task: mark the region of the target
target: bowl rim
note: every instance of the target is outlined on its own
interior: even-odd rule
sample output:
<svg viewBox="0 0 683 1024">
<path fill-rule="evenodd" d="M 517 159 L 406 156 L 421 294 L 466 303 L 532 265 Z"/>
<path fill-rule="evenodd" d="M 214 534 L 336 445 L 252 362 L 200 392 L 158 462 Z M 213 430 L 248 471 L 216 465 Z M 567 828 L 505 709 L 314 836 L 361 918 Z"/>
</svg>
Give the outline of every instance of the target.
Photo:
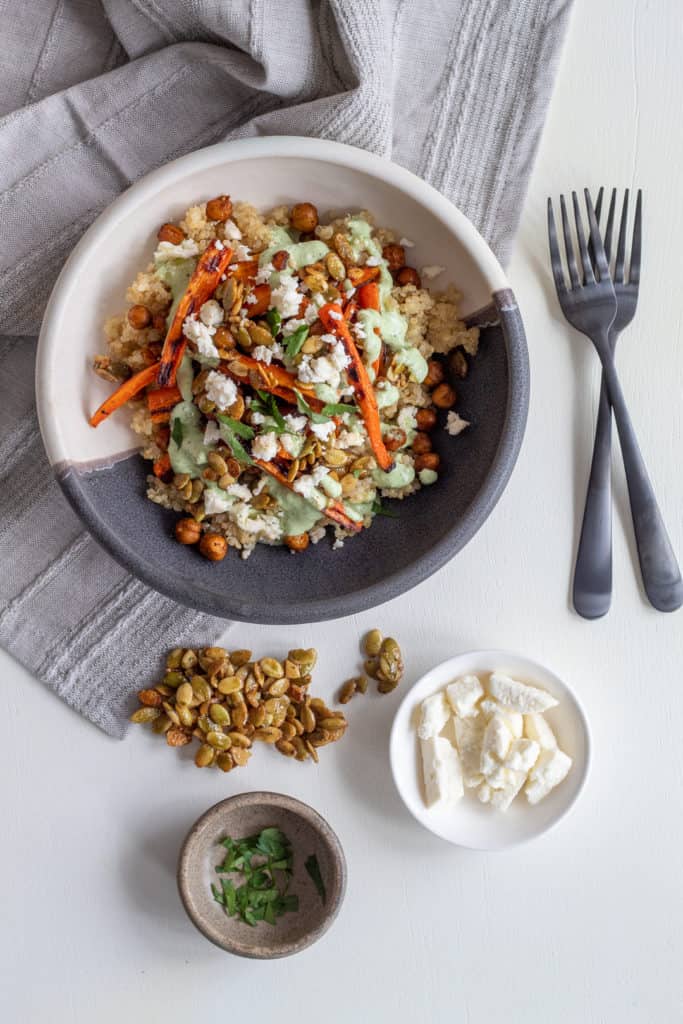
<svg viewBox="0 0 683 1024">
<path fill-rule="evenodd" d="M 515 848 L 531 842 L 552 830 L 572 811 L 584 790 L 592 765 L 592 739 L 588 718 L 583 705 L 573 688 L 562 677 L 542 663 L 519 652 L 497 648 L 488 648 L 463 651 L 440 662 L 419 677 L 405 694 L 397 708 L 392 722 L 388 749 L 391 773 L 395 788 L 404 806 L 415 822 L 442 841 L 461 849 L 468 849 L 473 851 L 496 853 Z M 496 845 L 485 845 L 454 840 L 431 828 L 429 824 L 420 818 L 409 805 L 404 796 L 403 790 L 397 779 L 399 719 L 402 715 L 415 690 L 431 676 L 444 671 L 449 666 L 460 663 L 466 659 L 480 659 L 484 661 L 498 661 L 513 660 L 524 664 L 529 675 L 537 671 L 552 678 L 560 690 L 567 693 L 575 709 L 585 739 L 585 756 L 581 765 L 574 765 L 580 772 L 577 788 L 571 798 L 555 817 L 531 834 L 507 840 Z M 481 668 L 480 672 L 484 673 L 490 670 Z"/>
<path fill-rule="evenodd" d="M 146 175 L 115 199 L 86 231 L 67 260 L 53 288 L 42 323 L 36 357 L 36 403 L 40 428 L 47 455 L 65 496 L 92 535 L 125 569 L 160 593 L 197 610 L 228 619 L 271 624 L 293 624 L 337 618 L 378 606 L 410 589 L 444 566 L 473 536 L 489 516 L 509 480 L 523 440 L 529 404 L 529 362 L 522 318 L 505 274 L 492 251 L 466 216 L 439 192 L 410 171 L 381 156 L 342 143 L 295 136 L 264 136 L 256 138 L 221 142 L 172 161 Z M 80 483 L 78 467 L 64 445 L 57 418 L 52 414 L 48 375 L 44 370 L 52 347 L 59 342 L 57 329 L 68 295 L 85 267 L 92 243 L 109 233 L 134 208 L 175 180 L 188 177 L 195 170 L 248 159 L 290 157 L 319 160 L 366 173 L 413 198 L 444 223 L 461 240 L 490 287 L 504 337 L 508 368 L 508 395 L 501 440 L 484 482 L 462 517 L 427 552 L 376 582 L 339 597 L 320 598 L 315 596 L 285 603 L 270 600 L 267 604 L 242 606 L 238 595 L 212 591 L 154 564 L 126 545 L 101 515 Z"/>
<path fill-rule="evenodd" d="M 189 919 L 201 934 L 219 948 L 227 952 L 249 959 L 279 959 L 290 956 L 302 951 L 315 943 L 327 932 L 338 916 L 346 894 L 348 872 L 346 858 L 339 838 L 325 818 L 311 806 L 300 800 L 289 795 L 270 791 L 253 791 L 234 795 L 218 802 L 209 808 L 193 823 L 184 839 L 179 852 L 176 877 L 179 896 Z M 187 863 L 198 832 L 205 826 L 220 820 L 223 813 L 232 809 L 251 806 L 276 807 L 301 818 L 320 835 L 330 850 L 339 872 L 340 881 L 333 899 L 326 904 L 323 918 L 317 927 L 298 940 L 284 943 L 273 953 L 250 951 L 242 944 L 234 942 L 207 928 L 200 914 L 196 912 L 189 895 L 192 888 L 187 876 Z"/>
</svg>

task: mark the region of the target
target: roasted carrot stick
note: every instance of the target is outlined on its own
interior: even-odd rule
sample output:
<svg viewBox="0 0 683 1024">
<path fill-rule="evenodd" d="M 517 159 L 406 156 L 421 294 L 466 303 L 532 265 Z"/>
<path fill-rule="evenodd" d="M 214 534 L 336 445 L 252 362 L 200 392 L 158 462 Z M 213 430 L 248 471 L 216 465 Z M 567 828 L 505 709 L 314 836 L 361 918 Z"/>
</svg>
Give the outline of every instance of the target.
<svg viewBox="0 0 683 1024">
<path fill-rule="evenodd" d="M 235 267 L 230 272 L 230 276 L 239 281 L 246 282 L 254 279 L 258 271 L 258 260 L 248 260 L 246 261 L 240 261 L 233 265 Z"/>
<path fill-rule="evenodd" d="M 165 339 L 157 379 L 158 384 L 163 387 L 175 384 L 175 376 L 184 352 L 186 343 L 182 335 L 182 328 L 185 318 L 198 310 L 213 294 L 230 262 L 232 250 L 219 241 L 214 239 L 200 257 L 196 268 L 190 279 L 187 289 L 180 299 L 172 322 Z"/>
<path fill-rule="evenodd" d="M 369 281 L 373 281 L 379 277 L 380 269 L 378 266 L 366 266 L 364 267 L 351 267 L 348 272 L 349 279 L 354 287 L 358 287 Z"/>
<path fill-rule="evenodd" d="M 249 372 L 249 383 L 253 386 L 279 397 L 293 405 L 296 405 L 296 392 L 301 393 L 309 404 L 315 411 L 319 411 L 323 404 L 315 396 L 315 389 L 310 385 L 304 384 L 283 367 L 275 365 L 268 365 L 241 353 L 233 360 L 243 365 Z M 223 362 L 218 367 L 219 371 L 231 377 L 238 382 L 244 381 L 244 376 L 236 373 L 230 369 L 230 363 Z"/>
<path fill-rule="evenodd" d="M 255 286 L 251 291 L 250 298 L 254 298 L 255 301 L 244 303 L 244 308 L 247 310 L 250 317 L 261 315 L 269 310 L 271 299 L 271 291 L 270 287 L 266 282 Z"/>
<path fill-rule="evenodd" d="M 106 418 L 145 388 L 155 381 L 160 365 L 159 361 L 157 363 L 143 369 L 122 383 L 102 404 L 90 418 L 90 425 L 96 427 Z"/>
<path fill-rule="evenodd" d="M 180 390 L 175 386 L 153 389 L 147 392 L 146 398 L 148 409 L 153 413 L 157 412 L 170 411 L 177 404 L 182 401 L 182 396 Z"/>
<path fill-rule="evenodd" d="M 364 309 L 380 310 L 380 301 L 379 286 L 375 280 L 362 285 L 358 289 L 356 297 L 360 307 Z"/>
<path fill-rule="evenodd" d="M 361 358 L 347 323 L 343 318 L 341 307 L 335 303 L 328 303 L 320 308 L 319 317 L 326 329 L 338 337 L 352 361 L 346 372 L 355 392 L 371 445 L 378 464 L 382 470 L 389 471 L 393 465 L 393 459 L 383 442 L 377 401 L 364 363 Z M 337 314 L 338 319 L 330 314 Z"/>
<path fill-rule="evenodd" d="M 362 525 L 349 518 L 340 502 L 332 499 L 326 508 L 321 510 L 324 515 L 350 531 L 358 532 L 362 529 Z M 276 480 L 284 487 L 295 493 L 294 486 L 274 463 L 256 459 L 253 463 Z"/>
<path fill-rule="evenodd" d="M 172 471 L 171 461 L 168 452 L 164 452 L 153 464 L 153 472 L 155 476 L 161 479 L 168 476 Z"/>
</svg>

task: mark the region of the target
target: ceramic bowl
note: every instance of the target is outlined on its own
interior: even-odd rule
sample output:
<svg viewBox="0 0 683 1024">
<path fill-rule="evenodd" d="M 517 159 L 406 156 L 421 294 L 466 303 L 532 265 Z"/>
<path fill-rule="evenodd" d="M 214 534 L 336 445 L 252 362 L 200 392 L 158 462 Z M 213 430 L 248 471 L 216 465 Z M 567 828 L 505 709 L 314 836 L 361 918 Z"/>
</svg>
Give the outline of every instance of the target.
<svg viewBox="0 0 683 1024">
<path fill-rule="evenodd" d="M 193 924 L 214 944 L 231 953 L 253 959 L 275 959 L 298 953 L 321 938 L 335 920 L 344 898 L 346 883 L 346 863 L 340 841 L 327 822 L 310 806 L 291 797 L 270 792 L 253 792 L 232 797 L 215 804 L 193 825 L 181 849 L 178 867 L 178 887 L 183 904 Z M 219 841 L 227 836 L 237 839 L 252 835 L 268 827 L 278 827 L 291 842 L 293 853 L 293 873 L 289 891 L 299 897 L 299 910 L 278 917 L 275 926 L 261 922 L 252 927 L 235 917 L 229 917 L 212 896 L 211 886 L 219 877 L 214 870 L 226 853 Z M 311 854 L 317 858 L 325 893 L 324 903 L 304 865 Z"/>
<path fill-rule="evenodd" d="M 47 454 L 66 496 L 96 539 L 133 574 L 177 601 L 218 616 L 256 622 L 285 624 L 337 617 L 372 607 L 411 588 L 447 562 L 483 524 L 504 488 L 517 457 L 526 419 L 529 389 L 527 351 L 520 313 L 502 268 L 470 222 L 440 194 L 411 173 L 379 157 L 346 145 L 311 139 L 268 137 L 218 144 L 178 160 L 146 176 L 115 201 L 85 234 L 63 269 L 50 300 L 41 331 L 37 364 L 37 405 Z M 368 208 L 381 224 L 390 225 L 415 242 L 410 261 L 418 267 L 437 264 L 447 268 L 433 285 L 456 283 L 463 294 L 462 310 L 469 322 L 483 324 L 481 347 L 467 380 L 458 383 L 459 410 L 473 425 L 455 440 L 439 427 L 434 443 L 444 466 L 439 481 L 400 504 L 398 518 L 377 517 L 372 527 L 336 550 L 325 540 L 294 561 L 287 548 L 260 545 L 246 562 L 233 553 L 218 565 L 173 540 L 174 515 L 145 499 L 145 479 L 149 466 L 135 453 L 136 443 L 124 411 L 93 430 L 87 418 L 113 388 L 90 372 L 92 357 L 104 348 L 103 319 L 125 308 L 125 291 L 138 269 L 149 263 L 159 224 L 180 217 L 189 204 L 225 192 L 264 208 L 283 202 L 311 200 L 323 211 Z"/>
<path fill-rule="evenodd" d="M 590 757 L 590 736 L 585 714 L 576 696 L 566 683 L 545 667 L 523 656 L 504 651 L 486 650 L 461 654 L 438 665 L 419 680 L 406 695 L 397 711 L 391 732 L 390 749 L 391 769 L 398 792 L 410 812 L 421 825 L 452 844 L 479 850 L 501 850 L 532 839 L 547 831 L 562 819 L 578 799 L 587 777 Z M 559 704 L 545 713 L 545 717 L 556 735 L 559 747 L 573 758 L 573 765 L 566 779 L 538 804 L 530 806 L 523 794 L 519 795 L 505 813 L 480 803 L 473 790 L 466 790 L 464 798 L 452 808 L 428 808 L 424 803 L 419 746 L 416 731 L 420 702 L 463 674 L 487 675 L 493 671 L 500 671 L 524 682 L 543 688 L 557 698 Z"/>
</svg>

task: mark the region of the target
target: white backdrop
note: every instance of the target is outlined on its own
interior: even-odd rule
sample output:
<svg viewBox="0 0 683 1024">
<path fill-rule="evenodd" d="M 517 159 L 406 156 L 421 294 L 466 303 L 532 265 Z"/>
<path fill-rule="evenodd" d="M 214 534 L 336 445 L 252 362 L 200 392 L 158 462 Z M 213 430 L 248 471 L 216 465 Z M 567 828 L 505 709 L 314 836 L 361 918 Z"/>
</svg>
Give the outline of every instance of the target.
<svg viewBox="0 0 683 1024">
<path fill-rule="evenodd" d="M 0 653 L 5 701 L 0 723 L 4 767 L 0 967 L 0 1011 L 6 1024 L 215 1021 L 229 1013 L 292 1024 L 314 1014 L 328 1024 L 451 1021 L 486 1024 L 503 1018 L 533 1024 L 656 1024 L 683 1020 L 682 750 L 678 722 L 683 714 L 683 612 L 666 618 L 645 604 L 633 568 L 633 547 L 621 468 L 615 467 L 615 598 L 608 618 L 589 624 L 569 608 L 570 573 L 590 454 L 598 381 L 597 362 L 587 342 L 562 322 L 549 279 L 544 204 L 547 194 L 590 185 L 642 186 L 645 191 L 645 252 L 638 317 L 620 344 L 619 365 L 639 436 L 676 549 L 683 559 L 683 475 L 681 471 L 683 331 L 679 306 L 683 204 L 680 191 L 683 10 L 678 0 L 578 0 L 509 272 L 527 323 L 532 369 L 532 401 L 526 441 L 511 483 L 486 527 L 451 565 L 409 594 L 373 612 L 342 621 L 301 628 L 234 627 L 229 642 L 265 653 L 314 644 L 322 653 L 316 688 L 329 695 L 352 670 L 358 635 L 375 624 L 401 639 L 407 656 L 406 683 L 454 652 L 475 647 L 508 647 L 545 662 L 577 689 L 591 721 L 594 749 L 592 776 L 575 812 L 547 837 L 505 854 L 481 855 L 452 848 L 415 825 L 393 791 L 385 749 L 397 695 L 350 704 L 350 733 L 338 747 L 324 750 L 319 768 L 291 763 L 260 749 L 245 773 L 200 772 L 144 729 L 133 729 L 123 745 L 107 739 Z M 349 864 L 349 890 L 339 921 L 320 943 L 293 960 L 262 964 L 231 958 L 206 943 L 185 918 L 175 892 L 174 869 L 179 842 L 194 818 L 214 801 L 241 789 L 277 788 L 310 802 L 328 818 L 344 844 Z"/>
</svg>

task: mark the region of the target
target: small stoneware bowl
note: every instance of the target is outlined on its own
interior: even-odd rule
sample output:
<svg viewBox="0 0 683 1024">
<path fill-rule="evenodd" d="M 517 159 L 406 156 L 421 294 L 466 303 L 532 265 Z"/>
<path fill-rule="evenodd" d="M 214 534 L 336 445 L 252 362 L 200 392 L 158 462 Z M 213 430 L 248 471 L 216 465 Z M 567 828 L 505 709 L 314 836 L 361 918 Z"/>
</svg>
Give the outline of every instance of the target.
<svg viewBox="0 0 683 1024">
<path fill-rule="evenodd" d="M 192 827 L 181 849 L 178 868 L 178 887 L 183 904 L 192 922 L 211 942 L 230 953 L 254 959 L 275 959 L 298 953 L 318 940 L 328 929 L 336 918 L 344 898 L 346 883 L 346 862 L 339 839 L 329 825 L 312 807 L 289 796 L 267 792 L 254 792 L 235 796 L 218 803 L 202 815 Z M 236 917 L 229 917 L 212 896 L 211 884 L 221 883 L 215 869 L 226 854 L 219 841 L 228 836 L 239 839 L 255 834 L 268 827 L 278 827 L 291 842 L 293 853 L 293 875 L 289 891 L 299 897 L 299 910 L 281 915 L 274 926 L 263 922 L 250 926 Z M 325 902 L 305 867 L 305 861 L 312 855 L 316 856 L 325 892 Z"/>
<path fill-rule="evenodd" d="M 396 713 L 390 740 L 390 755 L 392 774 L 399 793 L 409 811 L 421 825 L 451 843 L 476 850 L 502 850 L 537 837 L 558 823 L 569 811 L 579 796 L 587 777 L 590 755 L 590 736 L 585 714 L 577 698 L 568 685 L 543 666 L 523 656 L 505 651 L 485 650 L 464 653 L 441 663 L 420 679 L 405 696 Z M 424 699 L 442 689 L 459 676 L 466 674 L 486 676 L 495 670 L 526 683 L 545 689 L 560 702 L 544 714 L 557 739 L 560 749 L 572 757 L 573 765 L 567 777 L 543 801 L 531 806 L 521 792 L 506 812 L 479 803 L 474 790 L 466 790 L 463 798 L 452 808 L 427 808 L 424 799 L 419 745 L 416 729 L 420 705 Z"/>
<path fill-rule="evenodd" d="M 367 152 L 327 140 L 262 137 L 221 143 L 172 162 L 135 183 L 101 215 L 77 245 L 56 283 L 42 326 L 36 372 L 38 414 L 47 454 L 66 496 L 95 538 L 135 576 L 177 601 L 220 617 L 264 623 L 299 623 L 340 617 L 377 605 L 416 585 L 451 559 L 484 523 L 502 492 L 516 460 L 525 427 L 529 390 L 527 350 L 521 314 L 503 269 L 469 220 L 433 188 L 400 166 Z M 457 380 L 458 410 L 472 425 L 459 437 L 451 438 L 440 423 L 433 440 L 444 469 L 436 486 L 424 488 L 402 504 L 398 517 L 381 516 L 338 551 L 325 539 L 294 561 L 286 546 L 258 545 L 247 561 L 233 553 L 221 563 L 211 563 L 173 538 L 176 514 L 149 501 L 145 495 L 149 466 L 137 454 L 139 439 L 131 432 L 126 411 L 112 417 L 94 431 L 87 419 L 113 388 L 91 371 L 93 356 L 104 349 L 103 321 L 125 310 L 125 290 L 140 268 L 149 264 L 160 224 L 181 217 L 188 206 L 224 192 L 267 210 L 277 204 L 312 201 L 322 212 L 365 209 L 415 243 L 409 254 L 412 266 L 439 265 L 445 269 L 430 285 L 440 290 L 454 283 L 462 294 L 461 313 L 468 323 L 481 326 L 480 349 L 466 380 Z"/>
</svg>

